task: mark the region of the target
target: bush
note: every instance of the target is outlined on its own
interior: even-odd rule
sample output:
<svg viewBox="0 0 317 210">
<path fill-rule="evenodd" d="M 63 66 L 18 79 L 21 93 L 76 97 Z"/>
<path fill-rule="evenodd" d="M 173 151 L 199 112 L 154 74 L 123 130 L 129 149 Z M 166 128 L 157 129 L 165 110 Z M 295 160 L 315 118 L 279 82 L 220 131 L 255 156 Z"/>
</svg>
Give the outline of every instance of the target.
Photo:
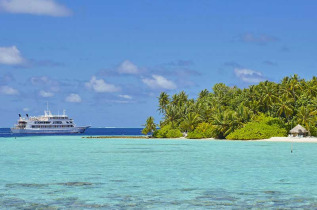
<svg viewBox="0 0 317 210">
<path fill-rule="evenodd" d="M 204 138 L 202 134 L 201 133 L 191 132 L 189 134 L 188 132 L 187 138 L 190 139 L 200 139 Z"/>
<path fill-rule="evenodd" d="M 166 137 L 169 138 L 176 138 L 183 137 L 183 135 L 179 129 L 172 129 L 168 131 Z"/>
<path fill-rule="evenodd" d="M 162 127 L 162 128 L 158 130 L 152 135 L 156 138 L 175 138 L 182 137 L 183 135 L 179 129 L 172 129 L 172 126 L 169 124 L 166 125 Z"/>
<path fill-rule="evenodd" d="M 317 136 L 317 128 L 314 126 L 310 126 L 309 131 L 310 131 L 310 135 L 313 136 Z"/>
<path fill-rule="evenodd" d="M 192 139 L 210 138 L 213 136 L 213 132 L 212 125 L 204 122 L 205 123 L 199 123 L 195 130 L 193 132 L 189 132 L 187 138 Z"/>
<path fill-rule="evenodd" d="M 153 134 L 154 137 L 159 138 L 167 138 L 167 134 L 170 129 L 171 129 L 171 125 L 167 124 L 169 125 L 166 125 L 162 127 Z"/>
<path fill-rule="evenodd" d="M 227 136 L 226 139 L 237 140 L 242 140 L 261 139 L 267 139 L 273 137 L 282 137 L 287 136 L 287 131 L 284 127 L 284 125 L 279 119 L 270 117 L 266 117 L 260 116 L 261 117 L 255 119 L 255 121 L 245 124 L 243 128 L 239 129 L 236 130 Z"/>
</svg>

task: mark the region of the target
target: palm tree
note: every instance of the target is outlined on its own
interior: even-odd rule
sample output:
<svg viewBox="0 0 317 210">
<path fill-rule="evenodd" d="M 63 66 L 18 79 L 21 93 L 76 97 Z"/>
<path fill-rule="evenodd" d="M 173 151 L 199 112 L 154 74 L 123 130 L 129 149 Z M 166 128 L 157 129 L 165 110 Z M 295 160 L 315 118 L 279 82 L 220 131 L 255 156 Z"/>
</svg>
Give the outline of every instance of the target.
<svg viewBox="0 0 317 210">
<path fill-rule="evenodd" d="M 276 94 L 276 86 L 272 83 L 267 81 L 263 83 L 261 83 L 261 88 L 263 96 L 261 101 L 265 108 L 264 112 L 265 111 L 268 111 L 270 114 L 270 109 L 271 109 L 273 104 L 277 101 L 278 101 L 278 98 Z"/>
<path fill-rule="evenodd" d="M 161 92 L 160 96 L 158 97 L 159 101 L 159 109 L 157 109 L 161 112 L 159 113 L 164 113 L 166 112 L 166 108 L 167 106 L 170 102 L 169 95 L 165 92 Z"/>
<path fill-rule="evenodd" d="M 237 108 L 236 112 L 237 122 L 242 125 L 250 121 L 252 118 L 254 114 L 253 113 L 248 107 L 244 106 L 242 104 Z"/>
<path fill-rule="evenodd" d="M 164 116 L 164 120 L 161 125 L 171 124 L 173 128 L 180 128 L 187 131 L 195 129 L 197 125 L 196 118 L 200 122 L 211 123 L 218 137 L 223 138 L 234 130 L 253 120 L 257 116 L 262 114 L 280 118 L 284 120 L 285 125 L 292 123 L 301 123 L 309 129 L 317 124 L 317 77 L 313 77 L 312 79 L 307 81 L 298 77 L 298 74 L 293 76 L 284 78 L 280 83 L 268 82 L 270 81 L 261 82 L 257 85 L 253 85 L 244 89 L 240 89 L 236 87 L 229 87 L 224 84 L 220 83 L 213 86 L 213 93 L 203 89 L 199 94 L 197 100 L 189 99 L 187 94 L 183 91 L 173 95 L 171 98 L 164 92 L 159 96 L 159 110 Z"/>
<path fill-rule="evenodd" d="M 146 126 L 145 127 L 142 131 L 143 134 L 147 135 L 148 133 L 152 133 L 156 131 L 157 126 L 154 122 L 154 118 L 151 116 L 147 118 L 146 123 L 146 124 L 142 126 Z"/>
<path fill-rule="evenodd" d="M 301 90 L 302 90 L 302 85 L 300 84 L 302 84 L 297 74 L 294 74 L 289 80 L 287 84 L 286 85 L 286 92 L 288 92 L 288 94 L 292 96 L 295 101 L 298 97 L 298 91 Z"/>
<path fill-rule="evenodd" d="M 199 94 L 198 100 L 199 99 L 203 99 L 207 97 L 208 97 L 209 93 L 210 92 L 206 89 L 202 90 Z"/>
<path fill-rule="evenodd" d="M 293 106 L 291 105 L 293 102 L 293 100 L 288 98 L 286 94 L 285 93 L 282 97 L 282 99 L 279 99 L 278 106 L 279 107 L 277 113 L 279 117 L 284 116 L 287 120 L 288 121 L 289 121 L 289 117 L 293 114 Z"/>
<path fill-rule="evenodd" d="M 179 110 L 177 106 L 173 105 L 168 105 L 170 106 L 167 106 L 165 113 L 164 120 L 165 120 L 164 124 L 168 124 L 171 123 L 173 129 L 175 126 L 175 125 L 177 122 L 179 118 Z"/>
<path fill-rule="evenodd" d="M 174 94 L 172 97 L 172 104 L 179 106 L 183 106 L 187 101 L 188 99 L 188 95 L 183 91 L 182 91 L 178 94 Z"/>
<path fill-rule="evenodd" d="M 297 115 L 297 122 L 300 124 L 304 125 L 309 132 L 311 127 L 311 126 L 315 126 L 316 122 L 316 118 L 317 112 L 316 110 L 310 110 L 310 107 L 308 107 L 302 106 L 302 108 L 301 106 Z"/>
<path fill-rule="evenodd" d="M 186 132 L 188 132 L 193 131 L 198 124 L 200 121 L 201 123 L 201 119 L 199 115 L 200 114 L 198 114 L 194 112 L 191 112 L 187 114 L 184 120 L 180 125 L 181 129 Z"/>
<path fill-rule="evenodd" d="M 213 120 L 212 123 L 215 127 L 217 129 L 215 129 L 218 136 L 218 138 L 224 138 L 233 131 L 237 128 L 239 127 L 239 122 L 237 121 L 237 117 L 235 112 L 230 110 L 226 110 L 224 111 L 220 109 L 219 109 L 217 113 L 213 116 Z"/>
</svg>

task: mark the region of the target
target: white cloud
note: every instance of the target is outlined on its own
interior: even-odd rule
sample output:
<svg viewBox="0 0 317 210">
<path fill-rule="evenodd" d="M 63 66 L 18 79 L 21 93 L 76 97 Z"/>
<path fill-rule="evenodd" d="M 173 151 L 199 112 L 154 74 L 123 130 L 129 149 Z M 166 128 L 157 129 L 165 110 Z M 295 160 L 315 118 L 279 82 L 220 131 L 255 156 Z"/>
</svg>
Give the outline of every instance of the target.
<svg viewBox="0 0 317 210">
<path fill-rule="evenodd" d="M 106 83 L 103 79 L 98 79 L 94 76 L 93 76 L 90 81 L 85 83 L 85 86 L 90 89 L 94 90 L 96 92 L 101 93 L 112 92 L 116 92 L 120 91 L 120 88 L 112 84 L 110 84 Z"/>
<path fill-rule="evenodd" d="M 19 91 L 11 87 L 7 86 L 0 86 L 0 93 L 8 95 L 15 95 L 19 94 Z"/>
<path fill-rule="evenodd" d="M 142 79 L 143 83 L 144 83 L 148 86 L 153 89 L 166 89 L 170 90 L 172 89 L 176 89 L 177 87 L 175 83 L 171 81 L 166 79 L 165 77 L 158 75 L 152 75 L 152 79 L 150 78 L 146 78 Z"/>
<path fill-rule="evenodd" d="M 68 16 L 72 14 L 72 12 L 64 6 L 57 3 L 53 0 L 0 0 L 0 11 L 4 11 L 10 13 L 14 13 L 29 14 L 38 15 L 59 16 Z"/>
<path fill-rule="evenodd" d="M 124 60 L 126 61 L 122 62 L 118 68 L 118 72 L 124 74 L 138 74 L 139 72 L 139 70 L 137 66 L 130 61 L 128 60 Z"/>
<path fill-rule="evenodd" d="M 49 97 L 53 97 L 54 95 L 54 93 L 42 90 L 39 92 L 39 95 L 46 98 Z"/>
<path fill-rule="evenodd" d="M 65 100 L 68 102 L 76 103 L 80 103 L 82 101 L 81 97 L 77 94 L 71 93 L 73 94 L 68 95 Z"/>
<path fill-rule="evenodd" d="M 243 81 L 249 83 L 257 83 L 262 81 L 265 80 L 265 79 L 261 72 L 256 71 L 248 69 L 243 69 L 238 68 L 234 69 L 234 72 L 237 77 Z"/>
<path fill-rule="evenodd" d="M 132 96 L 128 95 L 119 95 L 119 97 L 126 99 L 132 99 Z"/>
<path fill-rule="evenodd" d="M 26 61 L 25 60 L 22 56 L 20 52 L 15 45 L 10 47 L 0 47 L 0 64 L 12 65 L 16 65 L 21 64 Z"/>
</svg>

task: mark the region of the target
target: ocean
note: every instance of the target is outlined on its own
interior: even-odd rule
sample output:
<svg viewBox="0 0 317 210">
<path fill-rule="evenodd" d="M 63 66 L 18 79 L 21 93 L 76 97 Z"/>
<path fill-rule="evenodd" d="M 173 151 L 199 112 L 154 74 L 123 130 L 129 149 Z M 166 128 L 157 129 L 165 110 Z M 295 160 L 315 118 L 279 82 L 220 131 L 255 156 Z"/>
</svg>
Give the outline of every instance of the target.
<svg viewBox="0 0 317 210">
<path fill-rule="evenodd" d="M 96 136 L 100 135 L 115 136 L 135 136 L 135 135 L 139 136 L 143 135 L 141 132 L 143 128 L 89 128 L 82 134 L 71 134 L 73 136 Z M 43 136 L 43 134 L 12 134 L 10 130 L 10 128 L 0 128 L 0 137 L 13 137 L 32 136 Z M 48 134 L 45 136 L 64 136 L 69 135 L 69 134 Z"/>
<path fill-rule="evenodd" d="M 234 208 L 245 209 L 250 208 L 267 209 L 292 208 L 317 209 L 317 151 L 317 144 L 305 143 L 293 143 L 293 153 L 290 152 L 291 143 L 240 141 L 171 140 L 149 139 L 88 139 L 81 136 L 25 136 L 21 137 L 0 137 L 0 209 L 208 209 L 230 209 Z M 117 131 L 117 135 L 124 134 L 132 135 L 132 131 Z"/>
</svg>

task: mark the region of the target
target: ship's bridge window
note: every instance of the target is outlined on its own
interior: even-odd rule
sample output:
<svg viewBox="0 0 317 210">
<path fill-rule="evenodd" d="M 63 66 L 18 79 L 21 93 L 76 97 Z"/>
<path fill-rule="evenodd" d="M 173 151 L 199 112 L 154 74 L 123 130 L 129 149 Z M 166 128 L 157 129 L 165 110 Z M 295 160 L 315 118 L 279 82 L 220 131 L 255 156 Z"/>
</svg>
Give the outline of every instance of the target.
<svg viewBox="0 0 317 210">
<path fill-rule="evenodd" d="M 62 121 L 54 121 L 53 124 L 62 124 Z"/>
</svg>

